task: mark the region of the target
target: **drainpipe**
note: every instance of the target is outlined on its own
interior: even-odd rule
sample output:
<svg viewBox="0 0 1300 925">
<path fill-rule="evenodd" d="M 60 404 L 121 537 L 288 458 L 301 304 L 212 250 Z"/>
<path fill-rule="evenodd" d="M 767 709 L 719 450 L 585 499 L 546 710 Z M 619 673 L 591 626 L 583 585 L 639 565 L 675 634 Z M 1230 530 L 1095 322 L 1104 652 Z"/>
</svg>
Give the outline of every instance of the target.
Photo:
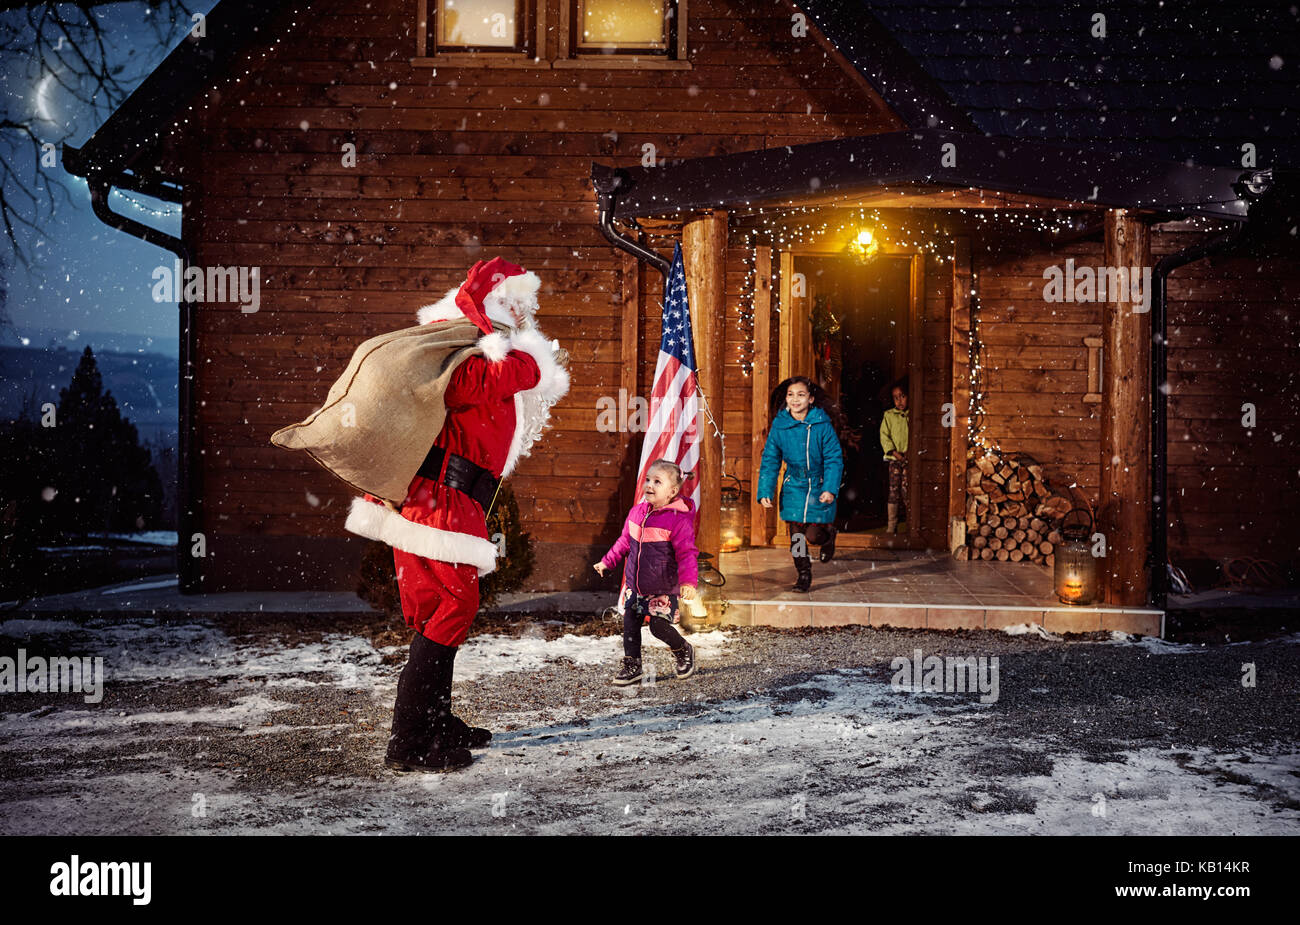
<svg viewBox="0 0 1300 925">
<path fill-rule="evenodd" d="M 661 273 L 666 281 L 671 265 L 670 261 L 651 249 L 645 247 L 635 240 L 620 233 L 613 224 L 614 203 L 618 189 L 626 179 L 618 169 L 592 163 L 591 179 L 598 195 L 598 226 L 604 237 L 616 247 L 635 256 L 640 260 L 651 265 Z"/>
<path fill-rule="evenodd" d="M 1167 344 L 1168 328 L 1167 287 L 1169 274 L 1176 269 L 1206 257 L 1227 251 L 1240 242 L 1249 226 L 1248 220 L 1227 231 L 1161 258 L 1154 267 L 1154 295 L 1152 309 L 1151 387 L 1152 391 L 1151 422 L 1152 459 L 1151 464 L 1151 548 L 1152 604 L 1162 610 L 1166 610 L 1168 593 L 1167 486 L 1168 394 Z M 1250 174 L 1246 180 L 1243 198 L 1256 198 L 1268 189 L 1267 184 L 1260 188 L 1259 174 Z"/>
<path fill-rule="evenodd" d="M 179 403 L 181 416 L 178 431 L 178 527 L 177 566 L 179 590 L 183 593 L 196 593 L 200 588 L 198 560 L 190 554 L 192 538 L 200 523 L 199 514 L 197 456 L 193 439 L 195 398 L 194 381 L 194 356 L 195 306 L 181 297 L 179 303 L 181 317 L 179 375 Z M 93 213 L 108 226 L 170 251 L 180 259 L 183 268 L 193 264 L 191 251 L 183 240 L 111 210 L 107 200 L 114 185 L 133 186 L 125 177 L 120 184 L 97 173 L 87 176 Z M 180 195 L 158 186 L 142 192 L 180 203 Z"/>
</svg>

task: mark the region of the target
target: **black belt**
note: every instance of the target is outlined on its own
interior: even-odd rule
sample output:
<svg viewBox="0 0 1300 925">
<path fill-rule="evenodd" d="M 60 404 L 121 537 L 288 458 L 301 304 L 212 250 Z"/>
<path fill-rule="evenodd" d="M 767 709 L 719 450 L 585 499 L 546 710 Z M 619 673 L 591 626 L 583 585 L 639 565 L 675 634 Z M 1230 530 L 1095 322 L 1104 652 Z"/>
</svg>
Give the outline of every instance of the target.
<svg viewBox="0 0 1300 925">
<path fill-rule="evenodd" d="M 490 471 L 455 453 L 449 453 L 442 447 L 434 445 L 417 471 L 418 475 L 436 482 L 441 482 L 468 495 L 477 502 L 486 514 L 495 496 L 499 482 Z M 446 458 L 446 471 L 443 475 L 443 463 Z"/>
</svg>

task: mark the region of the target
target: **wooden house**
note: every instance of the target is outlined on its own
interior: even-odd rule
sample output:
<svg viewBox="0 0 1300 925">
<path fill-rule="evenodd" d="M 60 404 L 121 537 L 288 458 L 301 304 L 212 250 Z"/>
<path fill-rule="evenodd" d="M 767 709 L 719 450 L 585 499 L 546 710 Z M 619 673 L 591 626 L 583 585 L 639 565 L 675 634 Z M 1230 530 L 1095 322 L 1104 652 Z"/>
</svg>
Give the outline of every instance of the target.
<svg viewBox="0 0 1300 925">
<path fill-rule="evenodd" d="M 946 550 L 957 544 L 970 511 L 971 447 L 1026 454 L 1092 508 L 1109 543 L 1104 594 L 1112 604 L 1160 603 L 1166 558 L 1294 560 L 1300 532 L 1285 486 L 1296 481 L 1300 271 L 1295 246 L 1296 62 L 1274 65 L 1266 49 L 1297 28 L 1289 13 L 1237 21 L 1213 4 L 1192 20 L 1234 39 L 1210 46 L 1156 7 L 1099 4 L 1110 17 L 1100 39 L 1091 14 L 1005 2 L 939 3 L 754 0 L 375 0 L 366 4 L 221 1 L 198 37 L 187 38 L 83 147 L 65 152 L 66 167 L 87 179 L 99 217 L 198 266 L 260 267 L 261 306 L 182 302 L 182 573 L 187 589 L 353 587 L 361 541 L 341 530 L 349 493 L 320 468 L 268 445 L 270 432 L 309 413 L 362 339 L 413 323 L 415 310 L 460 282 L 472 262 L 499 254 L 543 276 L 541 326 L 573 355 L 574 388 L 553 414 L 554 429 L 511 480 L 538 549 L 537 588 L 580 588 L 628 508 L 641 435 L 597 428 L 598 402 L 647 394 L 657 354 L 662 260 L 678 239 L 684 246 L 702 387 L 722 432 L 703 443 L 704 497 L 716 499 L 724 482 L 753 488 L 771 388 L 785 376 L 820 369 L 865 434 L 858 479 L 863 523 L 869 521 L 879 386 L 906 376 L 913 410 L 907 533 L 847 529 L 840 544 Z M 109 208 L 114 186 L 184 204 L 182 238 L 172 239 Z M 750 544 L 781 543 L 781 528 L 749 493 L 742 515 Z M 718 551 L 721 515 L 716 500 L 702 507 L 701 547 Z M 1144 281 L 1099 299 L 1095 281 L 1119 267 Z M 1049 295 L 1053 275 L 1085 267 L 1093 286 Z M 852 250 L 865 231 L 879 248 L 870 259 Z M 202 533 L 205 556 L 187 555 L 186 539 Z M 826 336 L 826 318 L 858 337 Z"/>
</svg>

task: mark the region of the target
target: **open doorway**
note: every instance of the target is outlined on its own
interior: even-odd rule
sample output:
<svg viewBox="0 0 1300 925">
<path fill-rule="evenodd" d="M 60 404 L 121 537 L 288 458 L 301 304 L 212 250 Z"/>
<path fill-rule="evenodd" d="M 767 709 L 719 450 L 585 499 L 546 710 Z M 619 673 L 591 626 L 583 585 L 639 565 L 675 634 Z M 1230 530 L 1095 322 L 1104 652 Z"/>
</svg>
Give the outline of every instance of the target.
<svg viewBox="0 0 1300 925">
<path fill-rule="evenodd" d="M 841 407 L 849 424 L 860 435 L 856 446 L 845 446 L 845 472 L 836 510 L 842 544 L 848 547 L 908 547 L 920 545 L 916 458 L 917 430 L 914 413 L 920 388 L 920 339 L 921 260 L 913 254 L 880 255 L 866 264 L 841 254 L 795 253 L 784 264 L 804 286 L 803 298 L 790 298 L 791 314 L 781 320 L 800 332 L 791 336 L 791 371 L 812 375 Z M 879 432 L 886 410 L 894 406 L 892 392 L 901 385 L 908 398 L 909 440 L 900 471 L 895 470 L 895 499 L 903 488 L 895 532 L 889 532 L 890 469 Z M 897 479 L 904 471 L 907 477 L 901 487 Z"/>
</svg>

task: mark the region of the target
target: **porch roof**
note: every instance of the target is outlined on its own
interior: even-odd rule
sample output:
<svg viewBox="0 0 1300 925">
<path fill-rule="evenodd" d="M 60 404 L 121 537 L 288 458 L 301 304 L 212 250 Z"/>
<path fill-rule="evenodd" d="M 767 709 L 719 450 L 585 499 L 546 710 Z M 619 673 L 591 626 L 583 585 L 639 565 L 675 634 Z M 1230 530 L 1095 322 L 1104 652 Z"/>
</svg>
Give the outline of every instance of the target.
<svg viewBox="0 0 1300 925">
<path fill-rule="evenodd" d="M 936 191 L 989 191 L 1023 198 L 1023 207 L 1113 207 L 1245 221 L 1248 202 L 1241 194 L 1243 180 L 1255 171 L 1135 158 L 1083 147 L 1068 147 L 1018 139 L 939 130 L 910 130 L 687 160 L 663 166 L 611 168 L 593 163 L 592 176 L 598 188 L 613 188 L 613 217 L 623 219 L 666 215 L 712 208 L 743 210 L 762 206 L 865 205 L 865 195 L 885 187 L 905 187 L 896 205 L 910 205 L 908 198 L 921 196 L 925 205 L 938 205 L 933 196 Z M 954 145 L 950 159 L 943 156 L 948 144 Z M 996 205 L 1017 205 L 1000 197 Z M 945 201 L 944 207 L 971 204 Z"/>
</svg>

